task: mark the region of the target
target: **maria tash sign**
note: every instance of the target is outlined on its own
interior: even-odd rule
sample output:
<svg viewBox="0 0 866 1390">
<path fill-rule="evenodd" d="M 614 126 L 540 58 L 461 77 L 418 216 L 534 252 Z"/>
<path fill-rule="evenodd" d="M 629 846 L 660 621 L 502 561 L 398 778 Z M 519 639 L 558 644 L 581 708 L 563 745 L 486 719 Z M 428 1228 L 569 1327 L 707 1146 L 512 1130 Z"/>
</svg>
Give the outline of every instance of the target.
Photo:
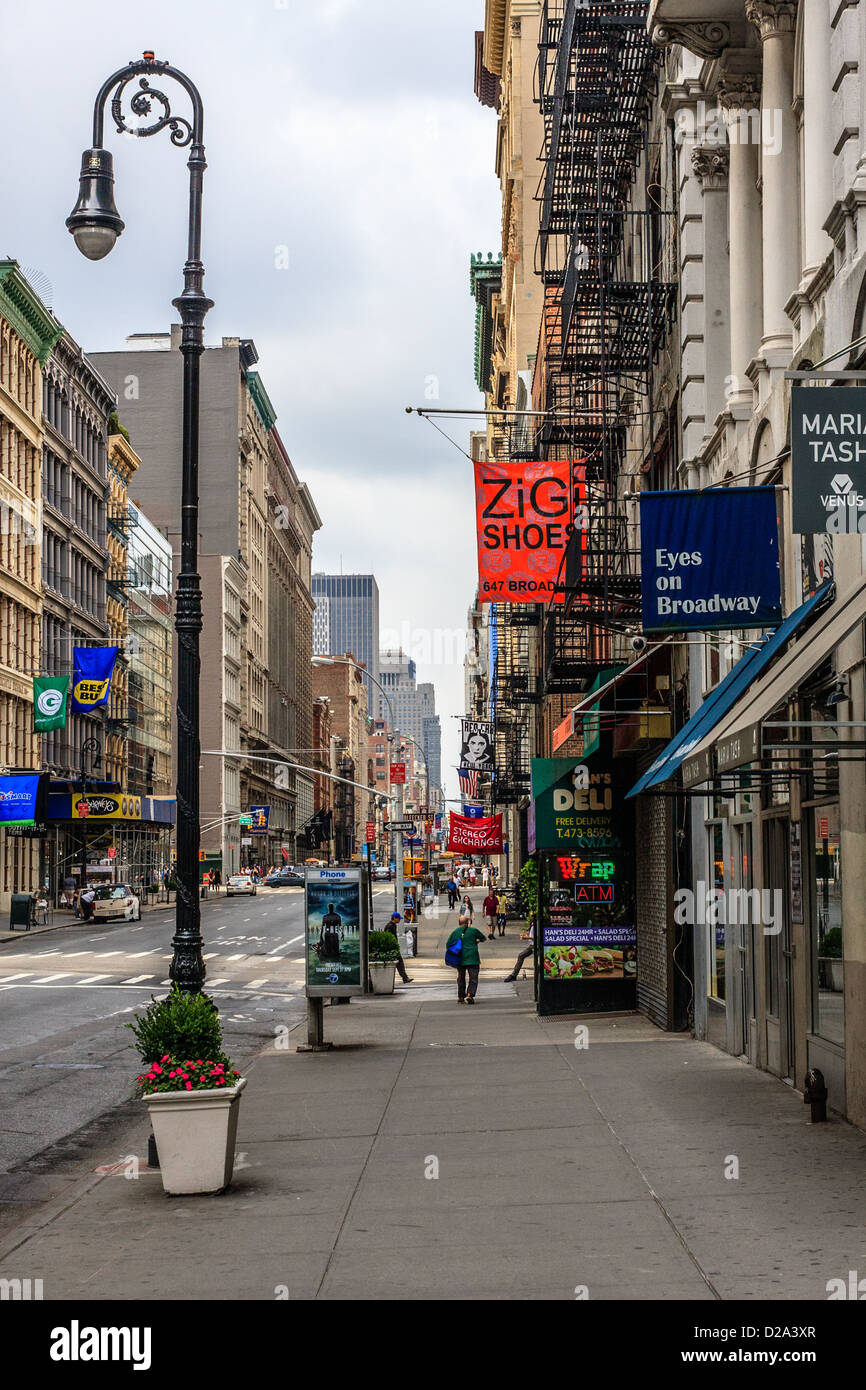
<svg viewBox="0 0 866 1390">
<path fill-rule="evenodd" d="M 866 388 L 818 387 L 796 387 L 792 389 L 791 412 L 792 500 L 793 531 L 801 534 L 866 533 Z"/>
<path fill-rule="evenodd" d="M 562 602 L 564 595 L 556 589 L 564 584 L 564 558 L 569 539 L 576 525 L 585 540 L 587 514 L 585 472 L 581 461 L 475 462 L 475 484 L 479 578 L 479 602 L 530 603 L 549 601 Z"/>
<path fill-rule="evenodd" d="M 775 488 L 769 487 L 715 489 L 699 492 L 689 490 L 642 493 L 640 498 L 642 623 L 646 633 L 775 627 L 781 620 L 781 603 L 778 534 Z"/>
</svg>

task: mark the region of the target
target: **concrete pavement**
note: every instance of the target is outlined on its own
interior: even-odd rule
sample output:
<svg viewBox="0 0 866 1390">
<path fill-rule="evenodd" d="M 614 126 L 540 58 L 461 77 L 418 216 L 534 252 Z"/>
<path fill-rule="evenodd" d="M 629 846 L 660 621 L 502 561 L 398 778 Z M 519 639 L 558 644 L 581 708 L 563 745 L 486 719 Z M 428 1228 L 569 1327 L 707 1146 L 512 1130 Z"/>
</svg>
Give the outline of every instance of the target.
<svg viewBox="0 0 866 1390">
<path fill-rule="evenodd" d="M 687 1036 L 664 1035 L 636 1015 L 539 1021 L 528 984 L 503 985 L 517 949 L 516 930 L 486 947 L 476 1008 L 456 1004 L 453 973 L 439 963 L 439 949 L 455 919 L 446 915 L 428 926 L 426 953 L 409 967 L 416 982 L 387 998 L 368 998 L 325 1011 L 325 1033 L 336 1044 L 328 1054 L 298 1054 L 303 1027 L 263 1048 L 253 1062 L 241 1109 L 236 1176 L 230 1192 L 218 1198 L 166 1199 L 157 1174 L 142 1168 L 136 1181 L 92 1172 L 52 1193 L 0 1247 L 0 1276 L 42 1278 L 45 1299 L 382 1299 L 562 1299 L 627 1300 L 825 1299 L 827 1280 L 866 1270 L 866 1135 L 838 1121 L 812 1127 L 800 1096 L 779 1081 Z M 143 1118 L 131 1120 L 124 1150 L 144 1157 L 147 1127 Z"/>
</svg>

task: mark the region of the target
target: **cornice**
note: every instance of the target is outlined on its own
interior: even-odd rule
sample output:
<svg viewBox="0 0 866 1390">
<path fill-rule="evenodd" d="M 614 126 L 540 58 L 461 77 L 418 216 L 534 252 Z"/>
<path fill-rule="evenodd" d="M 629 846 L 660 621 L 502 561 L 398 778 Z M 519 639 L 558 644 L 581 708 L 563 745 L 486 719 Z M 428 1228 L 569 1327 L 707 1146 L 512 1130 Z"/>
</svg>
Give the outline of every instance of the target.
<svg viewBox="0 0 866 1390">
<path fill-rule="evenodd" d="M 45 362 L 63 333 L 63 329 L 32 289 L 20 270 L 16 260 L 2 260 L 0 264 L 0 313 L 10 324 L 42 366 Z"/>
</svg>

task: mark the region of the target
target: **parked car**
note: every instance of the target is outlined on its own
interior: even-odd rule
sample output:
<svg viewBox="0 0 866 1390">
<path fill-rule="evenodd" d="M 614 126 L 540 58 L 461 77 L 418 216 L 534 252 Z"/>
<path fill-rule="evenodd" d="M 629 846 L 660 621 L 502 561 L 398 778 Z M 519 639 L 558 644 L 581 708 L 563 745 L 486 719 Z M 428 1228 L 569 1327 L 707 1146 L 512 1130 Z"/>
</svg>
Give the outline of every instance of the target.
<svg viewBox="0 0 866 1390">
<path fill-rule="evenodd" d="M 252 878 L 248 873 L 232 875 L 227 881 L 226 886 L 226 892 L 227 896 L 232 896 L 245 894 L 256 895 L 257 888 Z"/>
<path fill-rule="evenodd" d="M 100 885 L 94 889 L 93 920 L 107 920 L 120 919 L 128 921 L 139 921 L 141 917 L 140 898 L 135 894 L 130 886 L 125 884 Z"/>
<path fill-rule="evenodd" d="M 305 887 L 305 878 L 303 873 L 293 866 L 284 866 L 264 878 L 265 886 L 273 887 L 292 886 Z"/>
<path fill-rule="evenodd" d="M 392 877 L 390 869 L 385 866 L 376 866 L 373 871 L 373 881 L 386 881 L 390 882 Z"/>
</svg>

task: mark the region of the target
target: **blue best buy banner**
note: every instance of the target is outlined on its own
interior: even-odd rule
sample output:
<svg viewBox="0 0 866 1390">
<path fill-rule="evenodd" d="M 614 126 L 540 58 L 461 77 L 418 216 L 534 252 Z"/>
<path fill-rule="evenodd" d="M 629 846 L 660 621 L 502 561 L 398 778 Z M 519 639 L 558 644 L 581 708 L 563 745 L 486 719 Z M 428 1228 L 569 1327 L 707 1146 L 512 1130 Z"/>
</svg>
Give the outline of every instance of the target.
<svg viewBox="0 0 866 1390">
<path fill-rule="evenodd" d="M 77 647 L 73 648 L 74 668 L 71 705 L 73 711 L 88 712 L 107 704 L 114 667 L 118 652 L 118 646 L 93 648 L 83 648 Z"/>
<path fill-rule="evenodd" d="M 778 529 L 775 490 L 772 486 L 694 491 L 647 492 L 640 495 L 642 620 L 644 633 L 717 629 L 766 628 L 781 622 Z"/>
</svg>

